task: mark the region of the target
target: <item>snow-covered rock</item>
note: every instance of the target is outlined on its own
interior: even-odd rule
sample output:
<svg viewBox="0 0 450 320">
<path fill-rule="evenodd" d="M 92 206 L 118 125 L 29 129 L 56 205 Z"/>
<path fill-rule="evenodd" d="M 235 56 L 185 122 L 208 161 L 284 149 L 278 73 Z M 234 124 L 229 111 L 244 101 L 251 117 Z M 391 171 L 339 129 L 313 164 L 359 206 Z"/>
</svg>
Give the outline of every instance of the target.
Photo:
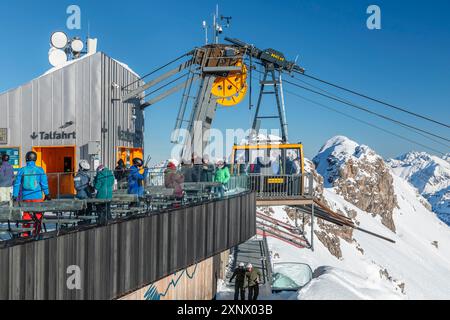
<svg viewBox="0 0 450 320">
<path fill-rule="evenodd" d="M 375 216 L 380 216 L 384 225 L 395 232 L 396 228 L 392 217 L 394 210 L 397 206 L 397 200 L 393 188 L 393 179 L 390 171 L 388 167 L 381 156 L 367 146 L 359 144 L 343 136 L 338 136 L 327 141 L 313 161 L 317 168 L 317 172 L 324 177 L 325 187 L 329 188 L 333 187 L 336 193 L 341 195 L 349 202 L 361 209 Z"/>
<path fill-rule="evenodd" d="M 434 212 L 445 222 L 450 225 L 450 163 L 446 159 L 450 159 L 449 154 L 443 159 L 436 156 L 430 155 L 424 152 L 411 152 L 394 159 L 389 160 L 388 163 L 396 175 L 406 180 L 419 190 L 417 191 L 426 198 L 431 205 Z"/>
<path fill-rule="evenodd" d="M 448 162 L 450 162 L 450 153 L 447 153 L 447 154 L 443 156 L 443 159 L 447 161 Z"/>
</svg>

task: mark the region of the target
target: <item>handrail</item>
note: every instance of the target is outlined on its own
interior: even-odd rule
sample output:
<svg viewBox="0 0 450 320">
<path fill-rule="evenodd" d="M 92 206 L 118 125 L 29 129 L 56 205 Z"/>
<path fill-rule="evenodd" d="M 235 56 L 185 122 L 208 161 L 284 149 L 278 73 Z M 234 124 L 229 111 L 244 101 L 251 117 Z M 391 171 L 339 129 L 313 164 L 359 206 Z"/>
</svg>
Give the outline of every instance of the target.
<svg viewBox="0 0 450 320">
<path fill-rule="evenodd" d="M 262 172 L 263 173 L 254 173 L 246 175 L 250 180 L 250 188 L 257 193 L 257 198 L 282 199 L 295 199 L 303 197 L 313 198 L 315 196 L 313 175 L 310 173 L 286 175 L 288 174 L 270 174 Z"/>
</svg>

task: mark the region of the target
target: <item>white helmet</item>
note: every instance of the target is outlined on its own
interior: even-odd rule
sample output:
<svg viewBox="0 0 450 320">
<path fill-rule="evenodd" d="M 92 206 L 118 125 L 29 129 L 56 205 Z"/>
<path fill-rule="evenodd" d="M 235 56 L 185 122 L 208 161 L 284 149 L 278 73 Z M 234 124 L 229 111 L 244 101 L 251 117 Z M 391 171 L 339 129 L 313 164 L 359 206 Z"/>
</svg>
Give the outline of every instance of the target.
<svg viewBox="0 0 450 320">
<path fill-rule="evenodd" d="M 245 265 L 242 261 L 240 264 L 239 262 L 239 267 L 242 268 L 246 267 L 245 266 Z"/>
<path fill-rule="evenodd" d="M 92 168 L 91 167 L 88 161 L 84 160 L 81 160 L 79 164 L 80 169 L 85 170 L 83 171 L 88 171 Z"/>
<path fill-rule="evenodd" d="M 254 268 L 253 267 L 253 266 L 250 262 L 248 265 L 247 263 L 247 268 L 250 269 Z"/>
</svg>

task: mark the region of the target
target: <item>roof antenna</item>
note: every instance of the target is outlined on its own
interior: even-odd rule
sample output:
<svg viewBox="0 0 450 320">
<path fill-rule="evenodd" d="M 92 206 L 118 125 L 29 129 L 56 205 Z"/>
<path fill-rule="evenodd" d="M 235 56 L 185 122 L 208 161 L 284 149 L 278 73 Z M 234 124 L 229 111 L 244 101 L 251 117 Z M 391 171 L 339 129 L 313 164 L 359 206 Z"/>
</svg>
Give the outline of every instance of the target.
<svg viewBox="0 0 450 320">
<path fill-rule="evenodd" d="M 216 9 L 214 14 L 213 15 L 213 30 L 214 44 L 218 44 L 219 42 L 219 36 L 224 32 L 224 28 L 230 28 L 231 24 L 232 17 L 230 16 L 224 16 L 219 14 L 219 5 L 216 5 Z M 208 44 L 208 34 L 207 36 L 208 30 L 207 32 L 208 27 L 206 21 L 203 21 L 203 29 L 205 30 L 206 38 L 206 44 Z M 221 23 L 221 21 L 225 21 L 227 25 L 223 26 Z"/>
<path fill-rule="evenodd" d="M 205 45 L 208 45 L 208 29 L 207 22 L 205 21 L 203 21 L 203 26 L 202 24 L 204 31 L 205 29 Z"/>
</svg>

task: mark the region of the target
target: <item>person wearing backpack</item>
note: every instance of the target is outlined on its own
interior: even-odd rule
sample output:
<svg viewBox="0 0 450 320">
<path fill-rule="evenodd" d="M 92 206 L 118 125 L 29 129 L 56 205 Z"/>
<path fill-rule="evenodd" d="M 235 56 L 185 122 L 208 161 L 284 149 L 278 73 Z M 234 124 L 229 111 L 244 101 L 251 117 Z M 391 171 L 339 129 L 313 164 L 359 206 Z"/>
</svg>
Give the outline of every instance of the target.
<svg viewBox="0 0 450 320">
<path fill-rule="evenodd" d="M 113 172 L 109 169 L 104 166 L 105 165 L 100 165 L 97 169 L 97 174 L 94 180 L 94 186 L 97 191 L 96 199 L 103 200 L 108 200 L 104 203 L 100 203 L 96 205 L 99 217 L 98 221 L 101 226 L 107 225 L 108 220 L 112 220 L 111 211 L 111 203 L 113 196 L 113 190 L 115 178 Z"/>
<path fill-rule="evenodd" d="M 133 161 L 133 166 L 131 166 L 128 177 L 128 194 L 133 194 L 143 198 L 144 194 L 144 183 L 148 176 L 149 172 L 148 168 L 144 166 L 143 160 L 139 158 L 135 158 Z M 142 167 L 144 167 L 144 172 L 142 175 L 140 172 Z"/>
<path fill-rule="evenodd" d="M 76 199 L 83 200 L 87 199 L 92 198 L 94 193 L 92 189 L 91 182 L 91 177 L 89 174 L 90 166 L 89 162 L 85 160 L 81 160 L 79 164 L 79 170 L 77 174 L 74 179 L 74 187 L 76 191 Z"/>
<path fill-rule="evenodd" d="M 35 152 L 31 151 L 26 154 L 26 165 L 18 171 L 13 188 L 13 201 L 15 202 L 36 203 L 51 200 L 49 189 L 47 176 L 44 170 L 36 165 L 37 155 Z M 41 231 L 41 222 L 43 217 L 42 213 L 31 214 L 25 211 L 21 219 L 25 221 L 34 221 L 34 227 L 33 236 L 37 236 Z M 30 224 L 24 224 L 23 227 L 26 228 L 30 227 Z M 28 233 L 26 233 L 22 236 L 29 237 Z M 44 199 L 42 198 L 44 193 Z"/>
</svg>

